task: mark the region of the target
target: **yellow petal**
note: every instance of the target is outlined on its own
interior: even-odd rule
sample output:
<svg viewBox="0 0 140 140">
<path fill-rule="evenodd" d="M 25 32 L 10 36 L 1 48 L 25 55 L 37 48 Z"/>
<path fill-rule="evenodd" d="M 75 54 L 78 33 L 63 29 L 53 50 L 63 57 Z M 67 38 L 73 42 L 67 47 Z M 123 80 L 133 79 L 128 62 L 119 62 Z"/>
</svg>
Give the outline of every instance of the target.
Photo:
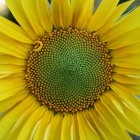
<svg viewBox="0 0 140 140">
<path fill-rule="evenodd" d="M 134 92 L 134 94 L 140 96 L 140 86 L 138 85 L 130 85 L 130 87 Z"/>
<path fill-rule="evenodd" d="M 124 109 L 125 115 L 126 113 L 127 119 L 128 117 L 130 121 L 131 119 L 131 124 L 132 122 L 134 126 L 139 130 L 140 130 L 140 114 L 138 112 L 134 111 L 131 109 L 127 107 L 127 108 Z M 140 135 L 140 132 L 138 133 L 135 132 L 134 134 Z M 130 112 L 130 110 L 131 110 L 131 111 Z"/>
<path fill-rule="evenodd" d="M 50 123 L 53 116 L 53 112 L 51 111 L 46 110 L 45 114 L 42 119 L 38 128 L 36 131 L 35 135 L 34 136 L 34 140 L 39 140 L 39 139 L 43 140 L 45 133 L 46 128 L 47 128 Z"/>
<path fill-rule="evenodd" d="M 11 77 L 7 77 L 9 78 L 0 79 L 0 86 L 1 84 L 0 89 L 0 100 L 3 100 L 17 94 L 17 95 L 23 92 L 21 91 L 24 90 L 27 92 L 29 91 L 25 88 L 26 86 L 26 84 L 24 80 L 23 81 L 23 77 L 19 77 L 15 78 Z"/>
<path fill-rule="evenodd" d="M 107 21 L 104 25 L 98 32 L 101 36 L 116 22 L 125 11 L 135 0 L 130 0 L 132 1 L 128 1 L 118 5 L 112 13 L 110 17 L 109 17 Z"/>
<path fill-rule="evenodd" d="M 80 136 L 78 124 L 77 115 L 74 115 L 72 118 L 72 139 L 75 140 L 80 140 Z"/>
<path fill-rule="evenodd" d="M 19 69 L 18 68 L 16 73 L 16 69 L 14 72 L 14 69 L 12 73 L 12 71 L 1 71 L 0 69 L 0 80 L 3 79 L 5 79 L 9 77 L 14 77 L 12 78 L 17 77 L 22 77 L 22 79 L 24 79 L 24 75 L 25 76 L 23 72 L 24 70 L 23 68 L 21 71 L 17 71 L 21 69 Z M 1 69 L 1 66 L 7 66 L 5 65 L 1 65 L 0 67 Z M 13 66 L 13 65 L 12 64 L 12 66 Z M 9 70 L 10 70 L 10 69 L 9 68 Z"/>
<path fill-rule="evenodd" d="M 0 52 L 4 54 L 10 55 L 18 58 L 23 58 L 23 59 L 27 58 L 28 50 L 29 52 L 32 47 L 31 45 L 19 42 L 1 33 L 0 36 L 1 40 L 0 38 Z"/>
<path fill-rule="evenodd" d="M 113 77 L 114 80 L 120 83 L 127 84 L 129 84 L 140 85 L 140 79 L 138 78 L 134 78 L 123 75 L 118 74 L 114 74 Z"/>
<path fill-rule="evenodd" d="M 61 140 L 71 140 L 72 138 L 71 132 L 72 120 L 72 114 L 66 114 L 63 119 L 62 123 L 61 134 Z"/>
<path fill-rule="evenodd" d="M 20 0 L 6 0 L 6 2 L 9 8 L 13 15 L 16 19 L 18 22 L 28 34 L 33 40 L 37 38 L 37 36 L 36 36 L 34 31 L 26 16 L 22 7 L 21 4 Z"/>
<path fill-rule="evenodd" d="M 25 92 L 24 93 L 22 92 L 24 94 L 18 94 L 20 95 L 13 96 L 4 100 L 0 101 L 0 114 L 7 111 L 9 108 L 13 107 L 13 105 L 17 104 L 19 102 L 24 99 L 27 95 L 29 93 Z"/>
<path fill-rule="evenodd" d="M 62 28 L 68 28 L 71 24 L 72 16 L 70 2 L 69 0 L 59 0 L 59 10 L 60 24 Z"/>
<path fill-rule="evenodd" d="M 130 132 L 133 131 L 134 134 L 139 135 L 140 135 L 140 114 L 137 110 L 136 112 L 132 107 L 131 109 L 129 105 L 128 107 L 122 100 L 122 99 L 113 92 L 109 93 L 111 97 L 113 105 L 114 103 L 116 107 L 117 106 L 119 105 L 123 111 L 123 113 L 126 118 L 129 122 L 129 123 L 128 127 L 127 127 Z M 122 120 L 123 124 L 125 124 L 125 121 L 127 120 Z M 135 127 L 134 129 L 132 126 L 132 125 Z"/>
<path fill-rule="evenodd" d="M 77 115 L 78 124 L 80 136 L 80 140 L 91 140 L 89 139 L 99 140 L 100 139 L 92 126 L 89 125 L 89 123 L 82 114 L 83 113 L 78 112 Z"/>
<path fill-rule="evenodd" d="M 94 8 L 94 0 L 89 0 L 85 1 L 83 0 L 84 4 L 85 2 L 84 7 L 84 11 L 81 11 L 81 13 L 79 19 L 77 23 L 77 27 L 81 29 L 86 28 L 89 23 L 90 20 L 93 14 Z"/>
<path fill-rule="evenodd" d="M 127 117 L 129 116 L 125 116 L 123 112 L 122 114 L 113 103 L 114 100 L 113 99 L 110 95 L 110 93 L 108 93 L 106 94 L 102 96 L 101 95 L 101 100 L 103 104 L 104 104 L 109 108 L 111 112 L 114 116 L 120 123 L 120 126 L 121 124 L 124 128 L 125 129 L 132 133 L 136 135 L 139 135 L 140 133 L 140 131 L 135 124 L 134 126 L 132 122 L 131 124 L 131 121 L 128 120 L 131 119 Z"/>
<path fill-rule="evenodd" d="M 102 122 L 104 122 L 98 113 L 99 112 L 97 112 L 93 109 L 88 110 L 90 111 L 85 111 L 83 112 L 85 116 L 92 126 L 94 126 L 94 128 L 102 140 L 103 139 L 108 140 L 112 138 L 113 136 L 114 139 L 118 139 L 112 134 L 111 133 L 104 123 Z"/>
<path fill-rule="evenodd" d="M 138 54 L 130 56 L 129 57 L 119 58 L 114 58 L 111 60 L 112 64 L 116 65 L 120 67 L 125 67 L 129 68 L 140 69 L 140 60 L 139 62 L 140 58 L 140 55 Z"/>
<path fill-rule="evenodd" d="M 27 120 L 20 132 L 18 136 L 17 140 L 22 140 L 20 139 L 24 140 L 33 139 L 34 133 L 33 134 L 34 131 L 33 130 L 35 126 L 44 114 L 46 110 L 46 106 L 39 106 L 32 114 Z"/>
<path fill-rule="evenodd" d="M 108 127 L 111 132 L 119 139 L 124 139 L 129 140 L 130 138 L 126 133 L 124 129 L 123 130 L 117 121 L 114 117 L 104 105 L 99 102 L 98 102 L 96 103 L 95 104 L 95 108 L 102 118 Z"/>
<path fill-rule="evenodd" d="M 28 119 L 37 108 L 38 106 L 39 105 L 35 102 L 31 104 L 19 117 L 18 119 L 17 117 L 17 120 L 13 126 L 9 133 L 8 133 L 6 138 L 8 139 L 6 140 L 11 140 L 12 137 L 13 140 L 17 140 L 17 138 L 20 132 L 24 125 L 27 121 Z"/>
<path fill-rule="evenodd" d="M 110 54 L 111 56 L 115 58 L 124 57 L 136 54 L 140 53 L 140 49 L 139 44 L 138 42 L 137 44 L 135 44 L 121 48 L 117 49 L 114 49 Z"/>
<path fill-rule="evenodd" d="M 108 31 L 103 34 L 105 35 L 102 35 L 102 39 L 105 41 L 109 41 L 115 38 L 116 38 L 122 34 L 127 33 L 127 32 L 137 28 L 140 27 L 139 22 L 140 16 L 139 12 L 140 14 L 140 7 L 137 8 L 132 12 L 125 17 L 123 18 L 115 24 L 108 30 L 106 30 Z"/>
<path fill-rule="evenodd" d="M 0 75 L 5 74 L 9 75 L 8 76 L 12 74 L 19 73 L 23 73 L 23 72 L 25 68 L 23 66 L 13 65 L 0 65 Z"/>
<path fill-rule="evenodd" d="M 59 8 L 59 1 L 57 0 L 52 0 L 51 3 L 51 13 L 52 21 L 55 27 L 58 28 L 60 27 L 60 21 Z"/>
<path fill-rule="evenodd" d="M 115 66 L 113 70 L 115 72 L 119 74 L 128 75 L 140 75 L 140 70 L 138 69 L 129 68 L 119 67 Z"/>
<path fill-rule="evenodd" d="M 32 27 L 36 33 L 38 35 L 42 35 L 44 32 L 44 30 L 40 23 L 39 16 L 37 9 L 37 2 L 34 0 L 20 0 L 21 2 L 21 4 L 26 15 Z"/>
<path fill-rule="evenodd" d="M 39 16 L 40 21 L 38 22 L 42 22 L 41 23 L 43 27 L 47 32 L 51 32 L 52 30 L 52 22 L 50 12 L 48 1 L 44 0 L 36 0 L 37 2 L 37 8 Z"/>
<path fill-rule="evenodd" d="M 83 0 L 72 0 L 71 4 L 72 8 L 72 25 L 75 27 L 77 27 L 81 29 L 85 27 L 86 27 L 90 20 L 94 9 L 94 0 L 85 0 L 87 1 Z"/>
<path fill-rule="evenodd" d="M 79 19 L 81 14 L 83 13 L 81 12 L 85 10 L 82 9 L 84 9 L 84 5 L 85 3 L 84 2 L 84 0 L 73 0 L 71 1 L 72 15 L 72 25 L 75 26 L 77 25 L 78 19 Z M 81 3 L 84 3 L 84 4 L 83 4 Z"/>
<path fill-rule="evenodd" d="M 90 32 L 96 31 L 100 29 L 106 22 L 112 13 L 115 9 L 115 8 L 117 5 L 119 1 L 120 0 L 103 0 L 97 9 L 95 13 L 92 17 L 89 23 L 87 30 Z"/>
<path fill-rule="evenodd" d="M 61 134 L 60 136 L 61 132 L 62 122 L 63 117 L 62 114 L 57 114 L 52 118 L 52 122 L 51 120 L 50 125 L 45 135 L 44 139 L 49 140 L 61 140 Z"/>
<path fill-rule="evenodd" d="M 69 0 L 59 0 L 61 1 L 56 0 L 52 0 L 51 5 L 51 11 L 52 19 L 53 23 L 56 28 L 62 27 L 63 28 L 68 28 L 71 24 L 72 16 L 70 2 Z"/>
<path fill-rule="evenodd" d="M 0 55 L 0 64 L 8 64 L 21 65 L 25 65 L 25 60 L 14 57 L 7 55 Z"/>
<path fill-rule="evenodd" d="M 1 134 L 0 135 L 0 139 L 5 139 L 5 136 L 6 138 L 8 134 L 16 122 L 19 117 L 27 110 L 25 109 L 28 109 L 30 105 L 34 102 L 35 102 L 34 97 L 30 96 L 27 98 L 19 104 L 17 105 L 11 110 L 6 114 L 4 115 L 0 121 L 0 127 L 1 125 L 0 130 Z"/>
<path fill-rule="evenodd" d="M 110 85 L 110 86 L 114 92 L 118 94 L 126 103 L 132 107 L 137 111 L 139 112 L 140 110 L 140 100 L 136 97 L 135 97 L 133 92 L 130 88 L 126 86 L 126 87 L 117 83 L 115 83 L 115 82 Z"/>
<path fill-rule="evenodd" d="M 132 30 L 121 35 L 112 40 L 111 40 L 108 42 L 108 46 L 106 46 L 110 49 L 116 49 L 124 47 L 135 44 L 138 44 L 139 43 L 140 33 L 140 28 L 135 28 L 137 29 Z"/>
<path fill-rule="evenodd" d="M 12 22 L 5 18 L 0 16 L 0 32 L 10 37 L 11 38 L 24 43 L 27 43 L 31 44 L 32 42 L 32 41 L 27 35 L 21 27 Z"/>
</svg>

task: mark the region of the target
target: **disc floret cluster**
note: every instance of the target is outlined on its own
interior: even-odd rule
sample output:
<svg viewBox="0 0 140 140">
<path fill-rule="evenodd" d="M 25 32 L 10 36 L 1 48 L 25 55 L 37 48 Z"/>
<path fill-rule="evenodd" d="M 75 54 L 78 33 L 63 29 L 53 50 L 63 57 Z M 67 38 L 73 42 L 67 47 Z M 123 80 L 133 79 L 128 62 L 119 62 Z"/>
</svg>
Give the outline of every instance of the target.
<svg viewBox="0 0 140 140">
<path fill-rule="evenodd" d="M 34 94 L 41 103 L 47 105 L 49 109 L 51 109 L 57 112 L 67 113 L 68 112 L 72 112 L 72 113 L 86 109 L 94 106 L 95 101 L 99 100 L 101 95 L 105 93 L 109 88 L 109 84 L 112 80 L 112 66 L 110 62 L 110 58 L 108 49 L 106 49 L 106 43 L 100 41 L 100 37 L 95 33 L 89 33 L 84 30 L 80 30 L 76 28 L 71 28 L 64 30 L 65 29 L 55 30 L 50 33 L 45 33 L 39 40 L 35 41 L 34 49 L 29 53 L 29 57 L 27 61 L 26 77 L 31 93 Z"/>
</svg>

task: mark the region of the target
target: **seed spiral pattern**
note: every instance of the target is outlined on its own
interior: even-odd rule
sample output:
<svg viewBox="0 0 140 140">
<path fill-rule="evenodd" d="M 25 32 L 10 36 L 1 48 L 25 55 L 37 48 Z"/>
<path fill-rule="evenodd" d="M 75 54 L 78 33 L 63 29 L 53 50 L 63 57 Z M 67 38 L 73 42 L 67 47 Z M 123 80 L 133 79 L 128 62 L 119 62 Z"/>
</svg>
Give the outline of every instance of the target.
<svg viewBox="0 0 140 140">
<path fill-rule="evenodd" d="M 94 102 L 98 100 L 103 93 L 109 88 L 109 84 L 112 80 L 111 74 L 112 72 L 112 67 L 110 61 L 110 57 L 106 48 L 106 44 L 100 41 L 99 36 L 94 33 L 87 33 L 86 31 L 77 29 L 70 28 L 66 30 L 55 30 L 51 33 L 47 33 L 37 41 L 35 42 L 33 50 L 29 53 L 29 57 L 27 63 L 26 77 L 31 93 L 37 96 L 37 98 L 42 104 L 46 104 L 49 109 L 53 109 L 56 112 L 60 112 L 64 113 L 71 112 L 73 113 L 94 106 Z"/>
</svg>

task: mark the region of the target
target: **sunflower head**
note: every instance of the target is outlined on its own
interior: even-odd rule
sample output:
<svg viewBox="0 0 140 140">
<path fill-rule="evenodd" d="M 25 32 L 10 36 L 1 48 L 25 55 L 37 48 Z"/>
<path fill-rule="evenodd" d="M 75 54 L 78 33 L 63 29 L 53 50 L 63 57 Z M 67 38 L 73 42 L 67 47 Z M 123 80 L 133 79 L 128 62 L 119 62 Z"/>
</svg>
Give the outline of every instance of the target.
<svg viewBox="0 0 140 140">
<path fill-rule="evenodd" d="M 27 79 L 31 92 L 37 96 L 38 100 L 42 102 L 42 104 L 46 104 L 49 108 L 53 108 L 54 111 L 69 112 L 76 112 L 93 106 L 95 101 L 99 99 L 100 95 L 102 95 L 109 88 L 109 84 L 112 78 L 111 75 L 112 69 L 111 64 L 109 58 L 108 51 L 104 43 L 101 42 L 98 36 L 94 33 L 87 33 L 86 31 L 70 28 L 66 30 L 55 30 L 49 34 L 47 33 L 37 42 L 36 47 L 38 48 L 33 49 L 30 53 L 27 66 Z"/>
<path fill-rule="evenodd" d="M 136 95 L 140 95 L 140 81 L 139 77 L 140 73 L 140 40 L 139 42 L 140 34 L 140 9 L 139 7 L 124 15 L 125 10 L 133 3 L 133 0 L 119 4 L 119 0 L 102 0 L 95 11 L 94 0 L 52 0 L 51 3 L 46 0 L 6 0 L 8 7 L 20 25 L 17 25 L 0 16 L 0 113 L 3 113 L 0 117 L 0 140 L 27 140 L 31 139 L 36 140 L 108 140 L 129 140 L 132 138 L 128 135 L 127 131 L 140 136 L 140 102 Z"/>
</svg>

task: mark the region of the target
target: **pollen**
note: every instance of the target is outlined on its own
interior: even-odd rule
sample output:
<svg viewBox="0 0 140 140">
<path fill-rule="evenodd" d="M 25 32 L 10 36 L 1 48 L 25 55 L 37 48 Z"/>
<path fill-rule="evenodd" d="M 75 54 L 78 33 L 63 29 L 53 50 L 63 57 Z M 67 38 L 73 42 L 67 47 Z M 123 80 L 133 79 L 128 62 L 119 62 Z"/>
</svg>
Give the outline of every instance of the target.
<svg viewBox="0 0 140 140">
<path fill-rule="evenodd" d="M 35 41 L 33 45 L 33 49 L 29 52 L 29 56 L 27 61 L 26 74 L 26 78 L 31 94 L 35 95 L 39 102 L 55 112 L 69 113 L 70 112 L 72 113 L 93 107 L 95 102 L 101 98 L 99 97 L 109 89 L 109 85 L 112 80 L 112 66 L 110 62 L 110 58 L 108 49 L 106 49 L 106 43 L 102 42 L 99 36 L 95 33 L 88 33 L 87 31 L 74 28 L 70 28 L 66 30 L 59 29 L 61 30 L 55 30 L 50 33 L 45 33 L 39 40 Z"/>
</svg>

